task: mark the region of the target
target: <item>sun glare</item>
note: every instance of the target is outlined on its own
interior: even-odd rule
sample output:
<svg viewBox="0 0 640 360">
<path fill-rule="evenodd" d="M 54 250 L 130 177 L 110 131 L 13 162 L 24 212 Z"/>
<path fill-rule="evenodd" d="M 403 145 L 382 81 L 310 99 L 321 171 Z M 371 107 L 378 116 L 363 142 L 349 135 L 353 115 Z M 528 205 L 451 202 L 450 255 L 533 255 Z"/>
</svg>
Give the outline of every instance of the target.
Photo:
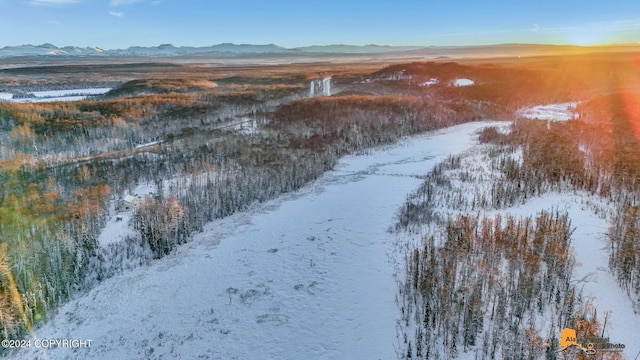
<svg viewBox="0 0 640 360">
<path fill-rule="evenodd" d="M 582 46 L 589 46 L 602 44 L 607 42 L 607 40 L 610 34 L 608 32 L 606 28 L 600 27 L 594 27 L 592 28 L 583 28 L 571 29 L 566 32 L 567 41 L 572 44 Z"/>
</svg>

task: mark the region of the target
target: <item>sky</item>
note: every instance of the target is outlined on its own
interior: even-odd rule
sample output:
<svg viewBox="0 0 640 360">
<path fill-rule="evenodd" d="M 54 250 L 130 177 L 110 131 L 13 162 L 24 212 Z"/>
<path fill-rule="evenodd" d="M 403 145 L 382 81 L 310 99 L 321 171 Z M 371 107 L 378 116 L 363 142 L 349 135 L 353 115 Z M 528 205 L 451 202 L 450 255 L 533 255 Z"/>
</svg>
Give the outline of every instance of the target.
<svg viewBox="0 0 640 360">
<path fill-rule="evenodd" d="M 208 0 L 0 0 L 0 47 L 27 44 L 51 43 L 58 46 L 87 46 L 107 49 L 126 48 L 130 46 L 155 46 L 168 43 L 178 46 L 207 46 L 222 43 L 275 44 L 289 48 L 308 45 L 353 44 L 443 46 L 475 45 L 507 43 L 577 44 L 582 45 L 640 42 L 640 1 L 542 0 L 529 1 L 501 0 L 468 1 L 454 0 L 398 0 L 392 1 L 362 0 L 240 0 L 230 1 Z"/>
</svg>

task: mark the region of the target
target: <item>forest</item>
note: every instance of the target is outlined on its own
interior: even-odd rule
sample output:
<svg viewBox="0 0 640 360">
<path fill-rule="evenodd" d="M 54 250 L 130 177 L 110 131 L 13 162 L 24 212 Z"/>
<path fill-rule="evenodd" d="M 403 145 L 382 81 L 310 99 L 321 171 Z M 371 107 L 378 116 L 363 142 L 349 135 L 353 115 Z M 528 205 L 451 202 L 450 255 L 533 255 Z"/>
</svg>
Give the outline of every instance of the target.
<svg viewBox="0 0 640 360">
<path fill-rule="evenodd" d="M 557 334 L 536 334 L 527 326 L 538 317 L 553 315 L 559 325 L 593 322 L 593 308 L 570 283 L 574 260 L 570 252 L 571 220 L 560 211 L 539 213 L 535 218 L 479 215 L 479 209 L 497 209 L 552 190 L 579 189 L 609 199 L 617 205 L 610 229 L 610 268 L 640 310 L 640 246 L 637 241 L 640 175 L 640 106 L 634 85 L 640 71 L 629 62 L 633 54 L 569 55 L 506 60 L 427 61 L 391 64 L 321 64 L 235 67 L 170 64 L 71 65 L 0 70 L 0 91 L 13 93 L 96 85 L 113 87 L 106 94 L 79 101 L 30 103 L 0 102 L 0 340 L 24 338 L 32 328 L 44 324 L 67 299 L 124 270 L 145 265 L 170 253 L 210 222 L 304 186 L 335 166 L 340 157 L 395 142 L 407 136 L 480 119 L 515 120 L 508 135 L 490 127 L 479 138 L 491 146 L 492 179 L 484 179 L 460 166 L 463 159 L 452 157 L 433 171 L 401 211 L 395 231 L 413 234 L 415 247 L 406 244 L 404 271 L 408 279 L 399 285 L 406 358 L 452 358 L 472 347 L 481 348 L 480 357 L 555 358 L 555 348 L 540 345 Z M 101 245 L 99 239 L 104 226 L 118 215 L 117 203 L 144 183 L 152 189 L 137 202 L 129 225 L 136 231 L 123 242 Z M 577 101 L 578 120 L 559 123 L 518 118 L 517 110 L 530 105 Z M 473 195 L 455 190 L 447 173 L 458 171 L 464 182 L 485 181 L 490 184 Z M 310 82 L 331 76 L 331 96 L 309 94 Z M 450 86 L 456 78 L 474 79 L 475 86 Z M 445 207 L 459 212 L 446 218 L 434 209 Z M 432 77 L 440 80 L 433 86 L 422 85 Z"/>
<path fill-rule="evenodd" d="M 564 123 L 517 118 L 507 133 L 494 127 L 486 128 L 479 136 L 480 141 L 490 145 L 482 153 L 455 156 L 436 166 L 402 209 L 395 231 L 407 234 L 414 242 L 403 245 L 405 281 L 399 281 L 399 297 L 403 316 L 404 358 L 453 358 L 471 349 L 477 358 L 507 358 L 558 359 L 558 328 L 577 328 L 579 338 L 597 337 L 606 332 L 608 313 L 598 319 L 598 308 L 582 295 L 580 286 L 573 279 L 575 260 L 570 250 L 573 228 L 567 213 L 556 209 L 552 213 L 542 210 L 535 216 L 502 215 L 501 210 L 524 205 L 527 200 L 547 194 L 582 193 L 600 200 L 588 206 L 610 223 L 607 235 L 609 269 L 637 310 L 640 303 L 638 281 L 638 175 L 640 154 L 637 141 L 638 101 L 627 88 L 615 93 L 593 97 L 576 106 L 576 119 Z M 615 359 L 623 357 L 617 352 L 599 353 L 597 358 Z M 576 358 L 588 358 L 584 353 L 572 353 Z M 490 169 L 478 167 L 484 163 L 490 164 Z"/>
</svg>

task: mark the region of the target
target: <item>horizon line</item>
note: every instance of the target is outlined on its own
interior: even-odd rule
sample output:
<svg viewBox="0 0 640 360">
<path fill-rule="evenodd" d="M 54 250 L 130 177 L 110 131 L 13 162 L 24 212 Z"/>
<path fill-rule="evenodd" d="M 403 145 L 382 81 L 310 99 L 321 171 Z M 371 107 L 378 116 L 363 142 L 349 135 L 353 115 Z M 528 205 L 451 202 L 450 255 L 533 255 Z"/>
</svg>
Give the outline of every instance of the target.
<svg viewBox="0 0 640 360">
<path fill-rule="evenodd" d="M 569 43 L 539 43 L 515 42 L 495 43 L 479 44 L 451 45 L 396 45 L 369 43 L 361 45 L 357 44 L 340 43 L 322 44 L 313 44 L 290 47 L 279 45 L 275 43 L 240 43 L 224 42 L 208 45 L 175 45 L 172 43 L 160 43 L 157 45 L 130 45 L 126 47 L 106 48 L 98 46 L 82 45 L 65 45 L 61 46 L 48 42 L 38 44 L 3 45 L 0 50 L 15 47 L 43 47 L 49 45 L 59 49 L 68 47 L 75 48 L 83 48 L 98 49 L 107 51 L 122 50 L 126 50 L 134 47 L 149 48 L 169 47 L 182 48 L 196 48 L 194 49 L 225 45 L 240 46 L 272 46 L 280 48 L 284 50 L 293 50 L 314 47 L 335 47 L 339 46 L 360 48 L 369 47 L 408 48 L 464 48 L 502 46 L 547 46 L 589 48 L 610 47 L 633 46 L 640 46 L 640 42 L 612 43 L 601 43 L 585 45 Z"/>
</svg>

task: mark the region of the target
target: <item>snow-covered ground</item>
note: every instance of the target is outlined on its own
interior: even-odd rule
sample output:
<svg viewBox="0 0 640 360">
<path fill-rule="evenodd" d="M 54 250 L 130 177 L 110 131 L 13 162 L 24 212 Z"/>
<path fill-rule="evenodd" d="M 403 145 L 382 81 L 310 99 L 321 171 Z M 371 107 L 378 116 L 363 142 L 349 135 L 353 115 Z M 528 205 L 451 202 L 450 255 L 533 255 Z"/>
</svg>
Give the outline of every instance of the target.
<svg viewBox="0 0 640 360">
<path fill-rule="evenodd" d="M 604 316 L 606 312 L 610 312 L 610 316 L 604 336 L 609 338 L 611 343 L 622 343 L 626 346 L 623 354 L 629 359 L 637 359 L 640 354 L 640 316 L 634 313 L 631 301 L 622 289 L 617 285 L 617 281 L 608 268 L 608 257 L 606 233 L 609 225 L 608 221 L 595 213 L 595 209 L 606 209 L 607 205 L 597 198 L 583 192 L 576 193 L 552 193 L 531 199 L 522 205 L 503 210 L 499 212 L 519 216 L 534 216 L 542 210 L 550 211 L 554 209 L 567 212 L 575 230 L 572 236 L 572 248 L 576 261 L 573 279 L 577 289 L 581 290 L 585 299 L 591 298 L 597 309 L 601 326 L 604 322 Z"/>
<path fill-rule="evenodd" d="M 55 98 L 71 96 L 76 95 L 86 95 L 84 96 L 93 95 L 101 95 L 106 93 L 112 89 L 110 88 L 85 88 L 83 89 L 75 89 L 59 90 L 37 91 L 32 92 L 33 95 L 38 98 Z"/>
<path fill-rule="evenodd" d="M 459 79 L 455 79 L 452 84 L 456 87 L 471 86 L 475 84 L 475 83 L 473 80 L 464 78 L 457 78 Z"/>
<path fill-rule="evenodd" d="M 48 102 L 69 101 L 77 101 L 84 100 L 88 97 L 84 95 L 80 95 L 76 96 L 53 97 L 39 98 L 38 97 L 32 98 L 26 98 L 12 99 L 11 102 L 22 103 L 44 103 Z"/>
<path fill-rule="evenodd" d="M 575 118 L 578 116 L 574 112 L 575 106 L 578 104 L 575 102 L 569 102 L 565 103 L 552 104 L 544 105 L 540 105 L 518 110 L 518 115 L 525 118 L 554 121 L 567 121 Z"/>
<path fill-rule="evenodd" d="M 189 243 L 164 258 L 109 279 L 64 305 L 49 323 L 33 335 L 39 339 L 92 339 L 91 348 L 37 350 L 31 349 L 15 355 L 19 359 L 127 359 L 131 358 L 166 359 L 208 358 L 215 359 L 395 359 L 398 346 L 396 327 L 399 311 L 395 299 L 397 288 L 394 275 L 398 253 L 394 253 L 396 238 L 386 230 L 396 222 L 395 216 L 409 194 L 421 184 L 421 177 L 449 154 L 461 153 L 473 146 L 477 130 L 489 125 L 506 124 L 483 122 L 466 124 L 405 140 L 396 146 L 376 150 L 367 155 L 344 157 L 336 168 L 302 190 L 256 206 L 250 210 L 211 223 Z M 585 193 L 551 193 L 497 212 L 525 216 L 552 209 L 567 210 L 575 229 L 571 242 L 577 261 L 574 280 L 585 296 L 593 298 L 601 319 L 607 310 L 612 314 L 605 335 L 614 343 L 624 343 L 627 358 L 634 359 L 640 352 L 640 317 L 633 312 L 631 303 L 608 271 L 605 233 L 608 225 L 602 215 L 610 206 Z M 124 218 L 104 231 L 104 244 L 113 243 L 126 234 Z M 152 183 L 138 186 L 136 193 L 151 192 Z M 474 163 L 484 168 L 479 157 Z"/>
<path fill-rule="evenodd" d="M 20 359 L 33 359 L 36 353 L 47 359 L 119 359 L 142 358 L 184 359 L 199 358 L 226 359 L 396 359 L 396 321 L 400 314 L 394 298 L 397 292 L 392 255 L 394 236 L 387 232 L 407 195 L 420 185 L 422 176 L 449 154 L 462 152 L 475 144 L 477 131 L 494 122 L 478 122 L 465 124 L 409 139 L 396 146 L 373 151 L 368 155 L 344 157 L 336 168 L 302 190 L 256 206 L 252 209 L 211 223 L 189 243 L 163 259 L 109 279 L 64 305 L 50 322 L 34 334 L 38 339 L 92 339 L 91 347 L 75 349 L 27 350 L 15 356 Z"/>
<path fill-rule="evenodd" d="M 110 88 L 86 88 L 84 89 L 51 90 L 47 91 L 35 91 L 30 93 L 33 97 L 22 98 L 14 99 L 12 93 L 0 93 L 0 101 L 8 101 L 20 103 L 36 103 L 43 102 L 66 101 L 76 101 L 83 100 L 90 96 L 101 95 L 106 93 L 112 89 Z"/>
<path fill-rule="evenodd" d="M 129 224 L 133 216 L 133 210 L 125 211 L 118 211 L 117 203 L 121 200 L 119 199 L 112 203 L 110 211 L 111 215 L 106 222 L 106 224 L 98 238 L 98 242 L 101 246 L 105 247 L 112 244 L 124 241 L 128 237 L 135 237 L 137 233 L 135 231 Z M 140 201 L 145 197 L 152 196 L 157 190 L 155 185 L 151 183 L 141 183 L 129 194 L 125 194 L 124 198 L 133 198 L 137 200 L 128 202 L 132 202 Z M 165 190 L 168 190 L 168 186 Z"/>
<path fill-rule="evenodd" d="M 543 210 L 551 213 L 556 210 L 567 213 L 574 231 L 571 238 L 571 249 L 576 261 L 572 282 L 582 294 L 584 300 L 591 299 L 597 310 L 600 325 L 604 324 L 605 313 L 609 313 L 604 336 L 612 343 L 626 345 L 623 355 L 628 359 L 640 359 L 640 344 L 637 340 L 640 336 L 640 315 L 634 312 L 633 305 L 626 293 L 618 286 L 617 281 L 608 268 L 608 247 L 607 232 L 609 225 L 607 218 L 613 214 L 615 206 L 599 197 L 582 191 L 575 191 L 567 184 L 567 191 L 550 193 L 520 201 L 516 204 L 499 210 L 453 209 L 449 202 L 449 197 L 454 203 L 460 193 L 470 203 L 474 197 L 479 198 L 483 191 L 486 198 L 490 198 L 491 184 L 496 178 L 502 175 L 490 169 L 486 152 L 478 147 L 462 155 L 462 166 L 448 175 L 452 188 L 447 187 L 444 192 L 434 191 L 434 203 L 439 205 L 433 209 L 442 218 L 452 215 L 475 213 L 491 218 L 497 214 L 534 218 Z M 542 315 L 532 327 L 543 336 L 548 335 L 553 319 Z M 460 181 L 460 175 L 468 171 L 476 177 L 476 181 Z M 475 359 L 475 351 L 471 351 L 459 355 L 460 359 Z M 522 155 L 518 150 L 510 157 L 521 160 Z M 562 329 L 556 329 L 557 334 Z"/>
<path fill-rule="evenodd" d="M 430 86 L 435 85 L 439 83 L 439 80 L 436 78 L 430 78 L 429 80 L 419 85 L 422 86 Z"/>
<path fill-rule="evenodd" d="M 134 214 L 130 211 L 118 213 L 108 219 L 106 225 L 98 239 L 98 243 L 103 246 L 107 246 L 110 244 L 124 241 L 128 236 L 132 237 L 136 235 L 135 230 L 128 226 L 128 224 Z"/>
<path fill-rule="evenodd" d="M 240 121 L 227 127 L 228 129 L 247 135 L 253 134 L 257 132 L 259 128 L 259 124 L 258 120 L 245 117 L 243 117 Z"/>
</svg>

